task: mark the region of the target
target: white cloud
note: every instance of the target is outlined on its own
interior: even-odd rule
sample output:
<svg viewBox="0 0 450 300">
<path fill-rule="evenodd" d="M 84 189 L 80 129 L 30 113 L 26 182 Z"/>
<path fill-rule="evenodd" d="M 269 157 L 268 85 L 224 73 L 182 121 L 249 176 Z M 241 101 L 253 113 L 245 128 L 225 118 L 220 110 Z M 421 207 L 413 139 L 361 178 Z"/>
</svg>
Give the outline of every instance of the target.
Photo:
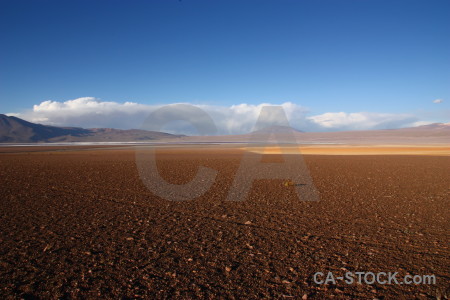
<svg viewBox="0 0 450 300">
<path fill-rule="evenodd" d="M 122 103 L 102 101 L 93 97 L 84 97 L 62 102 L 48 100 L 44 101 L 37 105 L 34 105 L 32 110 L 14 114 L 16 116 L 34 122 L 57 126 L 94 127 L 132 128 L 138 128 L 144 118 L 155 108 L 150 106 L 131 102 Z"/>
<path fill-rule="evenodd" d="M 425 125 L 429 125 L 437 122 L 427 121 L 418 121 L 413 123 L 412 122 L 412 127 L 422 126 Z"/>
<path fill-rule="evenodd" d="M 272 105 L 274 104 L 264 103 L 256 105 L 248 104 L 242 103 L 244 104 L 233 105 L 229 107 L 205 105 L 200 105 L 199 107 L 204 110 L 211 116 L 215 123 L 220 134 L 236 134 L 247 133 L 253 130 L 262 107 L 268 105 Z M 292 127 L 301 128 L 305 126 L 307 110 L 303 107 L 290 102 L 286 102 L 281 104 Z"/>
<path fill-rule="evenodd" d="M 414 122 L 418 122 L 418 118 L 413 115 L 407 114 L 372 113 L 368 112 L 347 113 L 345 112 L 331 112 L 309 117 L 307 119 L 320 127 L 333 130 L 359 130 L 380 129 L 397 128 L 409 126 Z"/>
<path fill-rule="evenodd" d="M 437 99 L 433 100 L 433 103 L 438 104 L 443 102 L 443 99 Z"/>
<path fill-rule="evenodd" d="M 61 102 L 48 100 L 33 106 L 32 110 L 19 113 L 9 114 L 33 122 L 58 126 L 71 126 L 88 128 L 99 127 L 106 127 L 127 129 L 140 128 L 147 116 L 161 106 L 140 104 L 132 102 L 120 103 L 116 102 L 102 101 L 93 97 L 85 97 Z M 308 116 L 308 110 L 302 106 L 286 101 L 282 106 L 292 127 L 306 131 L 358 130 L 367 129 L 396 128 L 410 126 L 415 122 L 420 121 L 416 116 L 407 114 L 395 114 L 360 112 L 355 113 L 337 112 L 330 112 L 313 116 Z M 210 115 L 218 129 L 218 134 L 235 134 L 248 133 L 253 129 L 262 107 L 270 104 L 264 103 L 256 105 L 244 103 L 230 106 L 196 105 Z M 163 128 L 165 131 L 188 134 L 195 134 L 192 127 L 188 128 L 182 122 Z M 184 131 L 179 131 L 183 127 Z"/>
</svg>

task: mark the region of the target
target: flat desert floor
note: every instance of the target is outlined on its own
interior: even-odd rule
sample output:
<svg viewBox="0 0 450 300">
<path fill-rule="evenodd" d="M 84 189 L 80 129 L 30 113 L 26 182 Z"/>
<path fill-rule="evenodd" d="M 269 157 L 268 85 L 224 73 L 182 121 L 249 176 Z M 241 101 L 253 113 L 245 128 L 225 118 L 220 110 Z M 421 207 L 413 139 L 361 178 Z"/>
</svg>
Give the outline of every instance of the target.
<svg viewBox="0 0 450 300">
<path fill-rule="evenodd" d="M 159 198 L 146 188 L 138 174 L 134 150 L 129 147 L 70 148 L 18 147 L 0 149 L 0 228 L 0 298 L 165 298 L 169 297 L 192 298 L 254 298 L 347 299 L 353 297 L 376 299 L 447 298 L 450 293 L 449 217 L 450 213 L 450 162 L 449 149 L 398 147 L 362 148 L 346 146 L 304 147 L 303 157 L 321 200 L 316 202 L 299 201 L 294 186 L 284 184 L 283 180 L 255 180 L 248 199 L 242 202 L 226 201 L 227 194 L 246 149 L 220 146 L 158 148 L 156 157 L 160 175 L 171 184 L 188 183 L 195 175 L 200 165 L 217 170 L 217 177 L 211 188 L 202 196 L 194 200 L 177 202 Z M 339 276 L 349 272 L 398 272 L 400 280 L 405 275 L 436 275 L 436 284 L 347 284 L 340 280 L 333 284 L 316 284 L 313 279 L 314 273 L 330 271 Z M 267 149 L 263 161 L 280 161 L 279 150 Z"/>
</svg>

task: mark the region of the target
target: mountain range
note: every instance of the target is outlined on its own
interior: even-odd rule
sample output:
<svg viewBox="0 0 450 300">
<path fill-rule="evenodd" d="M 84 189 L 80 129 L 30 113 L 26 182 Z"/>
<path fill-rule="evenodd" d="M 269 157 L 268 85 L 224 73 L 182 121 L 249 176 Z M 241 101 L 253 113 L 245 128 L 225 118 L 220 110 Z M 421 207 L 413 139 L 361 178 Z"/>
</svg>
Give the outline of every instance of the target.
<svg viewBox="0 0 450 300">
<path fill-rule="evenodd" d="M 108 128 L 94 128 L 88 129 L 73 127 L 57 127 L 32 123 L 16 117 L 0 114 L 0 143 L 23 143 L 46 142 L 130 142 L 158 140 L 170 138 L 177 138 L 182 136 L 167 133 L 134 129 L 128 130 L 124 130 Z"/>
<path fill-rule="evenodd" d="M 269 132 L 278 136 L 290 138 L 295 137 L 297 143 L 304 143 L 308 144 L 321 143 L 364 144 L 444 144 L 450 145 L 450 123 L 437 123 L 408 128 L 377 130 L 331 132 L 303 132 L 286 126 L 274 126 L 243 135 L 207 136 L 191 136 L 177 135 L 161 132 L 134 129 L 126 130 L 107 128 L 92 128 L 88 129 L 75 127 L 59 127 L 32 123 L 16 117 L 0 114 L 0 143 L 44 143 L 67 142 L 141 142 L 162 141 L 166 140 L 191 143 L 198 142 L 206 143 L 223 142 L 242 142 L 251 141 L 260 136 L 267 137 Z"/>
</svg>

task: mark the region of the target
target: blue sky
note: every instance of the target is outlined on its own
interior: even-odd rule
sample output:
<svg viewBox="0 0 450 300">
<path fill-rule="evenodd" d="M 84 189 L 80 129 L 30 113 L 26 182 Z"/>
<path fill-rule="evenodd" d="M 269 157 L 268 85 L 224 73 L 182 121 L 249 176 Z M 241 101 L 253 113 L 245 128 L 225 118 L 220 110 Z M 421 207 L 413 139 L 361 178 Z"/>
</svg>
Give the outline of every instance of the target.
<svg viewBox="0 0 450 300">
<path fill-rule="evenodd" d="M 208 106 L 227 107 L 244 103 L 250 105 L 292 103 L 306 109 L 309 116 L 331 113 L 360 113 L 407 114 L 415 116 L 415 122 L 450 122 L 450 1 L 379 0 L 239 1 L 226 0 L 220 1 L 171 0 L 151 1 L 43 1 L 1 0 L 0 8 L 0 113 L 13 113 L 34 120 L 30 111 L 45 100 L 60 102 L 86 97 L 95 97 L 97 102 L 123 103 L 127 101 L 150 106 L 182 102 Z M 41 116 L 42 122 L 61 124 Z M 437 99 L 442 99 L 441 103 L 432 103 Z"/>
</svg>

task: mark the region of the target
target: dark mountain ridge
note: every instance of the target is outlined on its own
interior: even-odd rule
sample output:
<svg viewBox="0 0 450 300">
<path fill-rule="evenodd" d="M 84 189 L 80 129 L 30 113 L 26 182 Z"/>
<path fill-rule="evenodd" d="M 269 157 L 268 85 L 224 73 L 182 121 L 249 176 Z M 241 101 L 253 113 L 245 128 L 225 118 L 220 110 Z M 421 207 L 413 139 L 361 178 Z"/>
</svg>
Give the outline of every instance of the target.
<svg viewBox="0 0 450 300">
<path fill-rule="evenodd" d="M 59 127 L 32 123 L 16 117 L 0 114 L 0 143 L 23 143 L 46 142 L 128 142 L 154 140 L 166 138 L 176 138 L 183 135 L 176 135 L 160 132 L 141 130 L 136 129 L 126 130 L 107 128 L 95 128 L 87 129 L 76 127 Z"/>
</svg>

